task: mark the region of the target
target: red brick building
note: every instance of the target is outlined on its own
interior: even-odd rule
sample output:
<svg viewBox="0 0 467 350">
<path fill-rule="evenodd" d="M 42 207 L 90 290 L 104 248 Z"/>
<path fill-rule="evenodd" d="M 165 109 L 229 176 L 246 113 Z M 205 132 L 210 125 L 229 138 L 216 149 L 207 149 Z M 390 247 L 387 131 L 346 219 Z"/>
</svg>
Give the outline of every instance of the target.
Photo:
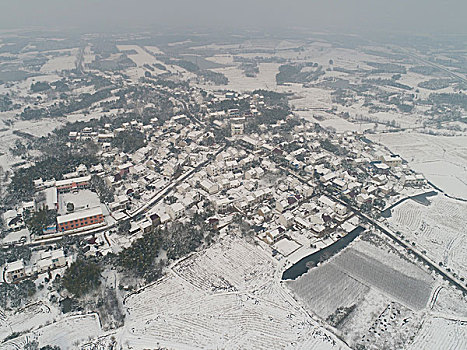
<svg viewBox="0 0 467 350">
<path fill-rule="evenodd" d="M 104 222 L 104 218 L 102 210 L 99 206 L 95 208 L 93 208 L 73 213 L 60 216 L 57 217 L 58 231 L 63 232 L 101 223 Z"/>
</svg>

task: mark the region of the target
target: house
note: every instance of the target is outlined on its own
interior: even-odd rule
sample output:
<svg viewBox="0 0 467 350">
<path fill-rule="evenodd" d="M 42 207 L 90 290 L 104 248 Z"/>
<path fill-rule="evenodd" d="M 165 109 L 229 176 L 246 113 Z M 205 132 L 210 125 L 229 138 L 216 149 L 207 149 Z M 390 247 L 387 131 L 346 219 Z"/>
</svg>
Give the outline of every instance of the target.
<svg viewBox="0 0 467 350">
<path fill-rule="evenodd" d="M 214 206 L 217 212 L 226 212 L 229 207 L 231 203 L 232 202 L 228 199 L 226 198 L 222 198 L 215 201 L 214 202 Z"/>
<path fill-rule="evenodd" d="M 281 213 L 289 207 L 289 203 L 286 199 L 282 199 L 284 200 L 276 201 L 276 210 L 280 213 Z"/>
<path fill-rule="evenodd" d="M 312 229 L 313 225 L 308 221 L 300 217 L 295 217 L 294 220 L 297 226 L 308 230 Z"/>
<path fill-rule="evenodd" d="M 288 228 L 293 225 L 294 219 L 294 215 L 289 211 L 287 211 L 279 216 L 278 221 L 281 225 L 287 228 Z"/>
<path fill-rule="evenodd" d="M 172 220 L 176 220 L 182 218 L 185 212 L 185 209 L 183 205 L 181 203 L 177 202 L 178 203 L 171 204 L 171 205 L 167 207 L 167 213 L 170 217 Z"/>
<path fill-rule="evenodd" d="M 362 193 L 357 195 L 356 200 L 358 204 L 362 205 L 366 203 L 371 203 L 372 201 L 372 196 L 369 195 L 365 193 Z"/>
<path fill-rule="evenodd" d="M 200 187 L 204 190 L 210 194 L 214 194 L 220 191 L 219 186 L 217 183 L 214 183 L 207 179 L 205 179 L 200 182 Z"/>
<path fill-rule="evenodd" d="M 23 260 L 18 260 L 7 264 L 5 271 L 5 275 L 8 280 L 11 281 L 15 281 L 22 278 L 26 276 L 25 268 Z"/>
<path fill-rule="evenodd" d="M 37 273 L 41 273 L 46 272 L 52 269 L 66 266 L 66 262 L 65 255 L 63 249 L 59 249 L 57 250 L 49 251 L 45 251 L 41 253 L 40 258 L 35 265 Z"/>
<path fill-rule="evenodd" d="M 390 167 L 397 167 L 401 165 L 402 165 L 402 160 L 399 156 L 395 155 L 388 155 L 390 156 L 385 155 L 380 157 L 380 160 L 384 163 Z"/>
<path fill-rule="evenodd" d="M 244 124 L 240 123 L 232 123 L 231 126 L 231 134 L 232 136 L 241 135 L 244 133 Z"/>
<path fill-rule="evenodd" d="M 412 174 L 408 175 L 403 175 L 402 179 L 403 181 L 404 186 L 420 187 L 425 185 L 426 183 L 426 179 L 421 174 L 417 174 L 413 175 Z"/>
<path fill-rule="evenodd" d="M 332 209 L 334 209 L 336 203 L 328 197 L 322 194 L 318 200 L 319 204 L 324 207 L 328 207 Z"/>
<path fill-rule="evenodd" d="M 59 209 L 57 188 L 55 187 L 49 187 L 41 192 L 37 197 L 35 201 L 35 206 L 36 210 L 44 209 L 53 210 L 57 210 Z"/>
<path fill-rule="evenodd" d="M 153 228 L 153 224 L 152 221 L 148 220 L 146 220 L 142 222 L 138 225 L 143 233 L 147 233 L 151 232 Z"/>
<path fill-rule="evenodd" d="M 277 242 L 285 236 L 285 230 L 282 228 L 275 228 L 277 229 L 269 230 L 266 233 L 267 238 L 273 243 L 275 243 Z"/>
<path fill-rule="evenodd" d="M 258 214 L 263 217 L 268 218 L 272 214 L 272 210 L 268 206 L 264 206 L 258 209 Z"/>
<path fill-rule="evenodd" d="M 334 209 L 334 210 L 338 215 L 342 216 L 346 214 L 347 212 L 347 207 L 340 203 L 336 203 Z"/>
</svg>

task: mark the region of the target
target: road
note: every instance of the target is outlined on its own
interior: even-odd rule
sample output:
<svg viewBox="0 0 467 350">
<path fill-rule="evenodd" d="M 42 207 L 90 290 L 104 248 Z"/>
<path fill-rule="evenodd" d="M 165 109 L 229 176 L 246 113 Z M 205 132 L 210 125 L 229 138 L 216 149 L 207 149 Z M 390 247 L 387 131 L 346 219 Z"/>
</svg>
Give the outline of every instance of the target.
<svg viewBox="0 0 467 350">
<path fill-rule="evenodd" d="M 396 243 L 404 248 L 409 254 L 413 254 L 416 258 L 428 266 L 442 276 L 446 280 L 463 293 L 467 294 L 467 288 L 463 283 L 439 265 L 432 261 L 419 251 L 416 247 L 409 244 L 398 238 L 396 234 L 387 227 L 385 227 L 374 219 L 361 212 L 359 208 L 352 206 L 338 198 L 333 194 L 326 191 L 326 195 L 335 201 L 344 205 L 354 212 L 356 214 L 377 228 L 377 229 Z M 279 167 L 284 170 L 289 174 L 293 176 L 303 183 L 310 185 L 307 180 L 304 179 L 300 176 L 282 167 Z"/>
<path fill-rule="evenodd" d="M 213 155 L 212 157 L 204 161 L 191 170 L 180 177 L 175 182 L 170 184 L 164 189 L 155 195 L 144 205 L 129 215 L 131 220 L 135 220 L 139 216 L 145 213 L 162 200 L 175 188 L 194 173 L 206 166 L 220 153 L 226 149 L 227 143 L 218 149 Z M 91 230 L 89 230 L 69 234 L 66 236 L 73 236 L 77 237 L 96 234 L 107 231 L 117 226 L 115 222 L 114 224 L 108 225 Z M 60 236 L 47 239 L 25 243 L 26 246 L 35 246 L 46 245 L 55 243 L 63 238 L 63 236 Z"/>
<path fill-rule="evenodd" d="M 445 67 L 430 61 L 420 57 L 404 48 L 400 47 L 399 48 L 403 53 L 412 58 L 427 65 L 434 67 L 447 73 L 453 77 L 461 81 L 462 82 L 467 83 L 467 79 L 465 77 L 458 74 L 446 68 Z"/>
</svg>

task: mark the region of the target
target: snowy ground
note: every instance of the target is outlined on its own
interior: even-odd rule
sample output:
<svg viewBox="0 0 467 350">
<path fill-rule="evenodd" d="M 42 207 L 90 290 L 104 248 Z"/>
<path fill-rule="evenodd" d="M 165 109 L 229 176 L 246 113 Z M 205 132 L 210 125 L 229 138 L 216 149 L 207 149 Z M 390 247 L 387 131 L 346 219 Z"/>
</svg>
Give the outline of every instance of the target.
<svg viewBox="0 0 467 350">
<path fill-rule="evenodd" d="M 23 349 L 24 345 L 34 340 L 39 342 L 39 346 L 54 345 L 58 346 L 62 349 L 69 349 L 76 348 L 81 343 L 99 335 L 101 331 L 100 323 L 96 314 L 81 315 L 68 316 L 56 322 L 52 322 L 48 319 L 48 324 L 37 327 L 39 319 L 28 319 L 26 314 L 21 315 L 25 318 L 21 328 L 25 329 L 29 326 L 34 327 L 28 332 L 18 337 L 1 344 L 0 345 L 0 350 L 14 350 Z M 41 317 L 41 323 L 45 320 L 40 314 L 36 317 Z M 21 318 L 16 318 L 15 322 L 21 322 Z"/>
<path fill-rule="evenodd" d="M 399 231 L 411 241 L 415 241 L 419 250 L 425 250 L 428 257 L 437 263 L 441 262 L 447 267 L 451 268 L 461 276 L 467 277 L 467 203 L 449 198 L 440 194 L 434 197 L 430 197 L 432 203 L 426 206 L 410 200 L 403 203 L 392 210 L 392 216 L 387 220 L 394 231 Z"/>
<path fill-rule="evenodd" d="M 380 143 L 386 146 L 393 152 L 401 155 L 404 159 L 408 161 L 410 167 L 419 172 L 424 174 L 426 178 L 451 196 L 467 199 L 467 136 L 457 136 L 453 137 L 441 136 L 434 136 L 416 133 L 393 133 L 389 134 L 369 135 L 372 141 Z"/>
<path fill-rule="evenodd" d="M 75 69 L 76 65 L 78 49 L 74 49 L 72 50 L 67 50 L 64 55 L 55 57 L 53 57 L 46 62 L 41 68 L 41 73 L 50 73 L 59 72 L 65 70 L 70 70 Z"/>
<path fill-rule="evenodd" d="M 336 325 L 337 331 L 351 346 L 362 345 L 369 349 L 394 348 L 402 348 L 417 333 L 422 317 L 425 312 L 433 290 L 434 278 L 422 269 L 403 258 L 386 241 L 373 239 L 371 244 L 368 240 L 358 240 L 345 250 L 318 267 L 310 269 L 306 274 L 287 284 L 297 298 L 305 307 L 325 320 L 331 321 L 339 308 L 352 308 L 344 319 Z"/>
<path fill-rule="evenodd" d="M 467 320 L 462 321 L 456 320 L 451 320 L 439 317 L 434 317 L 425 321 L 420 331 L 415 338 L 409 349 L 414 350 L 422 349 L 427 350 L 437 350 L 441 349 L 446 350 L 458 350 L 467 348 Z"/>
<path fill-rule="evenodd" d="M 335 337 L 318 326 L 285 292 L 273 279 L 274 261 L 268 257 L 258 248 L 238 239 L 227 238 L 224 242 L 218 244 L 199 255 L 195 255 L 179 263 L 167 277 L 126 300 L 128 311 L 125 327 L 118 339 L 125 348 L 146 348 L 156 345 L 180 349 L 206 348 L 211 349 L 270 349 L 274 348 L 305 349 L 322 349 L 345 348 Z"/>
</svg>

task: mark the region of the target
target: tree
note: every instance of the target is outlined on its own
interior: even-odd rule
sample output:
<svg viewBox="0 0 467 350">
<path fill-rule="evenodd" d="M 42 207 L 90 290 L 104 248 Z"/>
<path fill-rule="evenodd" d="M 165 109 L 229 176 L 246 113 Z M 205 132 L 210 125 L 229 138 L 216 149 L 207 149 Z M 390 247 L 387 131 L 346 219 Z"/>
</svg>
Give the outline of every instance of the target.
<svg viewBox="0 0 467 350">
<path fill-rule="evenodd" d="M 36 235 L 40 235 L 43 234 L 43 230 L 49 226 L 57 224 L 56 223 L 57 212 L 54 210 L 44 209 L 35 212 L 30 216 L 26 220 L 26 224 L 31 232 Z"/>
<path fill-rule="evenodd" d="M 66 271 L 62 279 L 63 286 L 71 293 L 78 297 L 83 295 L 96 288 L 100 285 L 101 267 L 97 264 L 93 262 L 84 260 L 77 260 L 71 264 L 71 265 Z"/>
</svg>

